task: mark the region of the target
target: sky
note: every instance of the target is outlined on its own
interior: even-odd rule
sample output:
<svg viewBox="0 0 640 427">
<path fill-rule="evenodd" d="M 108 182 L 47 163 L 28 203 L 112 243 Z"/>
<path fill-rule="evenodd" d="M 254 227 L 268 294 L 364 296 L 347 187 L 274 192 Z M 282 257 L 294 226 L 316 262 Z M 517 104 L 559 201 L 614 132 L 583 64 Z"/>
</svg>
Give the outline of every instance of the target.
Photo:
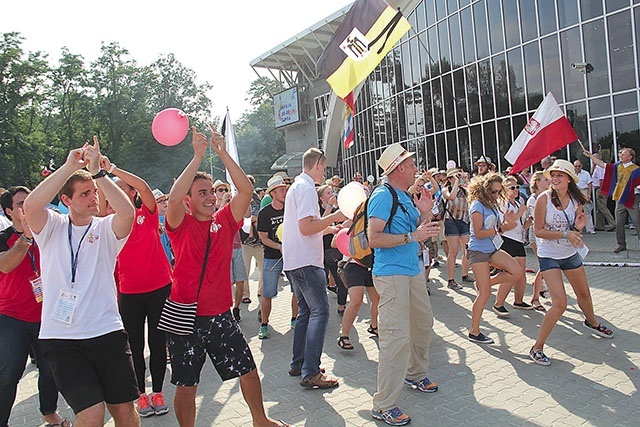
<svg viewBox="0 0 640 427">
<path fill-rule="evenodd" d="M 213 87 L 209 95 L 213 102 L 212 117 L 222 117 L 228 106 L 233 123 L 250 107 L 246 99 L 250 83 L 258 77 L 249 65 L 251 61 L 349 4 L 353 0 L 300 0 L 292 2 L 273 0 L 240 0 L 225 2 L 218 0 L 113 0 L 102 2 L 92 2 L 73 0 L 12 0 L 3 2 L 0 18 L 0 33 L 19 32 L 24 38 L 22 47 L 25 52 L 41 51 L 49 54 L 51 64 L 56 66 L 63 46 L 72 53 L 84 56 L 86 69 L 99 56 L 101 43 L 118 42 L 140 66 L 148 65 L 161 55 L 173 53 L 183 66 L 195 71 L 198 85 L 208 81 Z"/>
</svg>

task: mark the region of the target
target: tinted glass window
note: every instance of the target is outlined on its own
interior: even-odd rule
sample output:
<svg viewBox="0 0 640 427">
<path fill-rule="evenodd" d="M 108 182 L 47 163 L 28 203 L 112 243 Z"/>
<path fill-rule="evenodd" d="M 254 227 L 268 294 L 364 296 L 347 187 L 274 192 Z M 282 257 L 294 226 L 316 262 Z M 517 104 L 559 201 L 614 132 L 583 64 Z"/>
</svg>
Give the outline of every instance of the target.
<svg viewBox="0 0 640 427">
<path fill-rule="evenodd" d="M 490 32 L 491 50 L 493 54 L 504 50 L 503 30 L 502 21 L 502 14 L 500 0 L 487 0 L 488 14 Z"/>
<path fill-rule="evenodd" d="M 420 84 L 422 76 L 421 66 L 421 62 L 418 51 L 418 37 L 414 37 L 409 40 L 409 44 L 411 55 L 412 60 L 411 64 L 412 70 L 412 81 L 413 85 Z"/>
<path fill-rule="evenodd" d="M 450 14 L 456 12 L 458 8 L 458 1 L 456 0 L 449 0 L 447 1 L 448 5 L 448 11 Z"/>
<path fill-rule="evenodd" d="M 494 117 L 493 88 L 493 79 L 491 69 L 491 65 L 489 60 L 486 60 L 479 63 L 479 72 L 478 74 L 480 86 L 480 94 L 482 113 L 482 119 L 485 120 L 490 119 Z"/>
<path fill-rule="evenodd" d="M 436 135 L 436 145 L 437 155 L 436 153 L 437 161 L 437 165 L 441 170 L 445 167 L 447 159 L 445 133 L 440 133 Z"/>
<path fill-rule="evenodd" d="M 580 40 L 580 33 L 579 28 L 573 28 L 562 32 L 560 36 L 561 42 L 561 55 L 563 67 L 566 96 L 566 100 L 569 101 L 584 98 L 584 75 L 578 69 L 572 69 L 570 64 L 583 62 L 582 57 L 582 48 Z"/>
<path fill-rule="evenodd" d="M 536 41 L 525 46 L 523 50 L 524 56 L 525 73 L 528 108 L 532 110 L 538 107 L 544 96 L 543 91 L 539 47 Z"/>
<path fill-rule="evenodd" d="M 472 159 L 472 163 L 479 157 L 484 154 L 484 148 L 481 125 L 471 126 L 470 132 L 471 136 Z"/>
<path fill-rule="evenodd" d="M 442 78 L 444 107 L 446 124 L 446 128 L 450 129 L 455 127 L 455 116 L 454 99 L 452 81 L 452 73 L 446 73 Z"/>
<path fill-rule="evenodd" d="M 505 24 L 506 43 L 507 49 L 520 43 L 520 34 L 517 4 L 517 0 L 503 0 L 504 26 Z"/>
<path fill-rule="evenodd" d="M 470 161 L 472 157 L 470 148 L 469 143 L 469 131 L 467 127 L 463 129 L 459 129 L 457 134 L 458 138 L 458 152 L 459 156 L 456 160 L 459 167 L 467 171 L 470 171 Z"/>
<path fill-rule="evenodd" d="M 557 36 L 553 35 L 546 38 L 542 39 L 541 43 L 542 47 L 542 58 L 545 94 L 551 91 L 558 102 L 562 103 L 564 98 L 561 84 L 560 63 Z"/>
<path fill-rule="evenodd" d="M 605 97 L 603 98 L 599 98 L 593 99 L 589 101 L 589 112 L 591 117 L 600 117 L 607 116 L 611 115 L 611 103 L 609 97 Z"/>
<path fill-rule="evenodd" d="M 431 87 L 430 83 L 425 83 L 422 87 L 422 91 L 423 95 L 422 97 L 423 101 L 424 117 L 425 133 L 428 134 L 433 133 L 434 128 L 433 125 L 433 112 L 432 108 Z"/>
<path fill-rule="evenodd" d="M 640 152 L 640 143 L 638 113 L 630 115 L 615 117 L 616 138 L 618 147 L 628 147 L 633 148 L 636 153 Z"/>
<path fill-rule="evenodd" d="M 588 139 L 587 119 L 586 102 L 582 101 L 566 105 L 566 116 L 572 126 L 580 139 L 584 141 Z M 571 158 L 581 157 L 581 150 L 577 142 L 575 146 L 571 145 Z"/>
<path fill-rule="evenodd" d="M 589 19 L 600 16 L 603 14 L 602 4 L 602 0 L 580 0 L 580 6 L 582 18 L 583 21 Z"/>
<path fill-rule="evenodd" d="M 451 39 L 451 48 L 453 68 L 463 65 L 463 58 L 461 40 L 461 33 L 459 19 L 459 15 L 455 14 L 449 18 L 449 28 Z"/>
<path fill-rule="evenodd" d="M 469 119 L 470 123 L 480 122 L 480 113 L 479 94 L 478 89 L 476 65 L 475 64 L 466 68 L 466 86 L 468 105 L 469 115 Z"/>
<path fill-rule="evenodd" d="M 558 3 L 558 13 L 560 25 L 560 28 L 564 28 L 568 26 L 572 25 L 578 22 L 578 9 L 577 0 L 559 0 Z"/>
<path fill-rule="evenodd" d="M 606 0 L 605 2 L 606 8 L 606 12 L 613 12 L 622 8 L 625 7 L 629 6 L 629 0 Z"/>
<path fill-rule="evenodd" d="M 466 99 L 465 78 L 463 69 L 459 69 L 454 72 L 453 78 L 454 86 L 454 94 L 456 113 L 456 118 L 457 126 L 463 126 L 467 124 L 467 112 Z"/>
<path fill-rule="evenodd" d="M 589 96 L 595 96 L 609 93 L 609 76 L 608 69 L 609 69 L 606 52 L 604 24 L 603 19 L 598 19 L 583 25 L 584 43 L 585 57 L 587 62 L 593 66 L 593 71 L 587 74 L 587 83 Z"/>
<path fill-rule="evenodd" d="M 425 29 L 426 29 L 426 24 L 425 9 L 424 2 L 420 2 L 416 8 L 414 14 L 415 12 L 416 20 L 416 26 L 414 29 L 416 33 L 417 33 Z"/>
<path fill-rule="evenodd" d="M 435 167 L 436 163 L 436 157 L 435 140 L 433 136 L 427 136 L 425 144 L 426 149 L 427 163 L 427 168 Z"/>
<path fill-rule="evenodd" d="M 626 94 L 615 95 L 613 99 L 614 101 L 614 112 L 617 114 L 635 111 L 637 110 L 637 94 L 634 90 L 634 92 L 624 93 Z"/>
<path fill-rule="evenodd" d="M 492 58 L 493 78 L 495 95 L 496 111 L 498 117 L 504 116 L 509 114 L 509 93 L 507 85 L 507 77 L 505 58 L 503 53 Z"/>
<path fill-rule="evenodd" d="M 425 12 L 427 20 L 427 25 L 430 26 L 436 22 L 435 2 L 431 1 L 427 1 L 422 3 L 425 5 Z"/>
<path fill-rule="evenodd" d="M 520 113 L 525 111 L 525 102 L 524 77 L 522 55 L 520 49 L 518 48 L 508 52 L 507 56 L 509 76 L 509 88 L 512 113 Z"/>
<path fill-rule="evenodd" d="M 475 60 L 475 55 L 474 36 L 472 19 L 471 8 L 466 8 L 461 12 L 460 16 L 461 20 L 462 36 L 463 48 L 465 65 Z"/>
<path fill-rule="evenodd" d="M 632 38 L 630 13 L 628 10 L 608 17 L 610 63 L 612 64 L 612 74 L 611 78 L 614 92 L 636 87 L 634 57 L 634 52 Z"/>
<path fill-rule="evenodd" d="M 397 90 L 400 91 L 410 86 L 412 82 L 410 57 L 409 46 L 408 42 L 406 42 L 401 45 L 401 56 L 403 76 L 403 80 L 404 84 L 402 87 L 398 87 Z"/>
<path fill-rule="evenodd" d="M 504 156 L 508 151 L 512 144 L 513 140 L 511 132 L 511 120 L 507 118 L 498 121 L 497 127 L 498 131 L 498 144 L 500 153 L 497 158 L 500 162 L 501 170 L 504 170 L 509 163 L 504 159 Z"/>
<path fill-rule="evenodd" d="M 538 0 L 538 14 L 539 18 L 540 32 L 542 36 L 546 35 L 556 30 L 557 30 L 555 0 Z M 561 3 L 567 0 L 560 0 Z M 524 16 L 523 19 L 527 19 Z"/>
<path fill-rule="evenodd" d="M 535 7 L 535 0 L 520 0 L 520 14 L 522 26 L 522 42 L 525 43 L 532 40 L 538 36 L 537 25 L 537 19 Z"/>
<path fill-rule="evenodd" d="M 446 0 L 435 0 L 436 9 L 437 17 L 438 20 L 443 19 L 446 15 L 447 14 L 446 7 Z"/>
<path fill-rule="evenodd" d="M 443 73 L 450 68 L 451 63 L 451 59 L 449 47 L 449 39 L 447 25 L 447 20 L 438 23 L 438 30 L 440 51 L 441 65 L 441 70 Z"/>
<path fill-rule="evenodd" d="M 485 154 L 490 157 L 493 163 L 497 164 L 498 153 L 497 152 L 497 143 L 496 136 L 495 123 L 496 122 L 493 121 L 483 124 L 483 131 Z"/>
<path fill-rule="evenodd" d="M 606 119 L 598 120 L 592 120 L 590 125 L 591 129 L 591 143 L 593 152 L 600 152 L 602 159 L 606 162 L 610 162 L 617 159 L 616 153 L 613 149 L 613 144 L 612 123 L 610 118 Z"/>
<path fill-rule="evenodd" d="M 431 63 L 431 75 L 432 77 L 436 76 L 440 74 L 440 70 L 439 66 L 440 62 L 440 57 L 439 53 L 438 44 L 437 27 L 435 26 L 428 29 L 428 40 L 429 52 L 431 61 L 436 61 Z"/>
<path fill-rule="evenodd" d="M 419 54 L 420 64 L 419 63 L 420 69 L 421 81 L 423 82 L 429 79 L 430 66 L 431 62 L 428 49 L 427 47 L 426 32 L 422 32 L 424 33 L 419 34 L 417 38 Z"/>
<path fill-rule="evenodd" d="M 477 2 L 473 5 L 474 15 L 474 21 L 476 41 L 477 55 L 479 59 L 489 56 L 489 50 L 486 15 L 483 2 Z M 497 30 L 492 27 L 492 33 Z"/>
<path fill-rule="evenodd" d="M 457 162 L 458 157 L 457 138 L 457 131 L 451 131 L 446 133 L 447 141 L 447 160 L 453 160 Z M 443 166 L 445 165 L 440 165 Z"/>
<path fill-rule="evenodd" d="M 441 88 L 441 82 L 439 78 L 432 80 L 431 86 L 432 92 L 433 111 L 435 124 L 435 132 L 439 131 L 444 130 L 444 123 L 443 102 Z"/>
</svg>

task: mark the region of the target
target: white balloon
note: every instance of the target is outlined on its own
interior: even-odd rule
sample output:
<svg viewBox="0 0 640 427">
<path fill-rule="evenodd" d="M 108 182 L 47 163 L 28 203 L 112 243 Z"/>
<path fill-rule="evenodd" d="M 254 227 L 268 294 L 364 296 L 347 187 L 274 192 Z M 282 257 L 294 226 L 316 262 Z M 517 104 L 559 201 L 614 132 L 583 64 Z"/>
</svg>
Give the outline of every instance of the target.
<svg viewBox="0 0 640 427">
<path fill-rule="evenodd" d="M 243 221 L 242 229 L 245 233 L 249 233 L 251 228 L 251 219 L 250 217 L 248 218 L 244 218 Z"/>
<path fill-rule="evenodd" d="M 456 162 L 453 160 L 449 160 L 446 164 L 447 171 L 449 169 L 457 168 L 456 167 Z"/>
<path fill-rule="evenodd" d="M 338 196 L 338 205 L 341 212 L 348 218 L 352 218 L 357 208 L 367 197 L 366 192 L 363 185 L 358 182 L 350 182 L 339 191 Z"/>
<path fill-rule="evenodd" d="M 367 177 L 367 181 L 371 183 L 374 183 L 375 179 L 376 178 L 372 175 L 370 175 Z"/>
</svg>

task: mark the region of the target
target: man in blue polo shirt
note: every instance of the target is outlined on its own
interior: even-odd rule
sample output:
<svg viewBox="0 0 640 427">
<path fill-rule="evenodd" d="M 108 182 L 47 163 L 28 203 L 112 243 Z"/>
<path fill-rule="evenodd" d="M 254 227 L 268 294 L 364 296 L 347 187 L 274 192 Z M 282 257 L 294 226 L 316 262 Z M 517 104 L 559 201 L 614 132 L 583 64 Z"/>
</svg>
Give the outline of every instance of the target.
<svg viewBox="0 0 640 427">
<path fill-rule="evenodd" d="M 368 204 L 368 229 L 370 246 L 374 248 L 373 280 L 376 289 L 380 295 L 379 324 L 379 340 L 378 389 L 373 398 L 372 416 L 391 425 L 406 425 L 412 419 L 398 408 L 403 383 L 423 392 L 435 392 L 438 386 L 426 377 L 429 360 L 428 353 L 432 335 L 433 316 L 425 284 L 424 269 L 420 264 L 418 256 L 419 242 L 438 235 L 439 228 L 436 222 L 431 222 L 432 194 L 424 188 L 416 189 L 413 199 L 406 191 L 414 182 L 417 170 L 412 154 L 397 143 L 389 146 L 377 161 L 389 183 L 374 190 Z M 391 213 L 394 202 L 394 192 L 399 205 L 391 218 Z"/>
</svg>

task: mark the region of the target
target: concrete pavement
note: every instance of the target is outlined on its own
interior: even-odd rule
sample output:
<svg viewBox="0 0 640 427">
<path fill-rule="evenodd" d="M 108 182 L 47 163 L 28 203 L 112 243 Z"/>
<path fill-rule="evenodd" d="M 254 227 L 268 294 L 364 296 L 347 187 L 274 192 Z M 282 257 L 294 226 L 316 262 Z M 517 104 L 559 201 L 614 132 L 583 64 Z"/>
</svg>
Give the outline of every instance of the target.
<svg viewBox="0 0 640 427">
<path fill-rule="evenodd" d="M 499 319 L 490 310 L 491 298 L 483 315 L 482 331 L 497 342 L 484 347 L 467 341 L 471 305 L 476 293 L 471 285 L 458 292 L 447 289 L 445 268 L 443 263 L 432 270 L 431 299 L 435 320 L 429 377 L 441 386 L 437 393 L 425 394 L 405 388 L 400 406 L 413 418 L 413 426 L 515 426 L 640 426 L 640 315 L 640 267 L 586 267 L 596 315 L 616 331 L 613 340 L 592 337 L 582 325 L 583 318 L 569 285 L 567 311 L 553 330 L 544 351 L 552 361 L 551 367 L 536 366 L 528 357 L 528 352 L 535 339 L 543 313 L 512 309 L 513 296 L 506 299 L 511 318 Z M 296 379 L 287 374 L 293 332 L 290 327 L 290 293 L 286 281 L 273 305 L 271 338 L 258 340 L 256 282 L 251 280 L 252 304 L 242 306 L 241 327 L 250 343 L 262 380 L 265 407 L 270 416 L 300 426 L 384 426 L 370 417 L 371 397 L 375 391 L 378 354 L 377 341 L 367 334 L 368 304 L 363 305 L 350 336 L 356 350 L 344 352 L 337 345 L 341 319 L 337 314 L 335 294 L 329 294 L 332 314 L 325 343 L 322 363 L 328 373 L 340 379 L 340 387 L 327 391 L 302 389 Z M 197 426 L 251 426 L 251 419 L 236 379 L 223 384 L 208 361 L 203 371 L 197 399 Z M 628 230 L 628 251 L 613 255 L 615 233 L 600 232 L 584 236 L 590 252 L 587 262 L 640 263 L 640 253 L 636 236 Z M 37 397 L 37 375 L 33 366 L 29 364 L 21 381 L 9 426 L 41 426 Z M 177 426 L 172 409 L 169 414 L 141 419 L 144 427 Z M 169 383 L 170 371 L 168 366 L 165 395 L 171 408 L 175 387 Z M 61 397 L 58 405 L 63 416 L 73 416 Z M 535 268 L 537 263 L 529 250 L 528 266 Z M 532 287 L 528 285 L 526 301 L 530 299 Z M 107 416 L 106 425 L 113 426 L 113 421 Z M 528 273 L 529 284 L 534 277 Z"/>
</svg>

